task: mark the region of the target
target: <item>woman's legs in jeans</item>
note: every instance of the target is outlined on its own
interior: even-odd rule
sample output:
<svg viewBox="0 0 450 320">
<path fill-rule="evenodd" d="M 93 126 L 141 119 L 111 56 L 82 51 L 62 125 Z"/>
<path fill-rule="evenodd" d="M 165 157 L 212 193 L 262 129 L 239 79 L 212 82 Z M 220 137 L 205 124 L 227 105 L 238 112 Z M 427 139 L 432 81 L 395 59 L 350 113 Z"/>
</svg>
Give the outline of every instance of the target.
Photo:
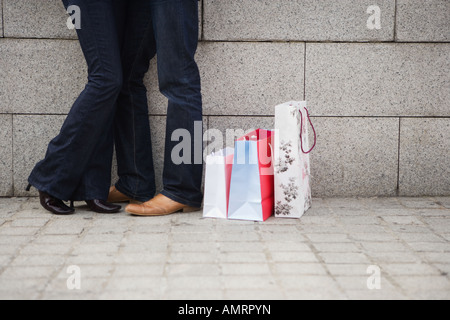
<svg viewBox="0 0 450 320">
<path fill-rule="evenodd" d="M 105 139 L 105 135 L 110 134 L 115 108 L 115 103 L 122 85 L 122 71 L 120 57 L 120 46 L 117 27 L 115 21 L 115 6 L 123 2 L 122 0 L 63 0 L 65 6 L 76 5 L 81 9 L 81 29 L 77 31 L 80 43 L 87 62 L 89 72 L 88 83 L 83 91 L 73 106 L 58 136 L 50 142 L 45 159 L 37 164 L 29 178 L 29 182 L 39 190 L 47 193 L 61 200 L 81 200 L 106 199 L 110 183 L 108 174 L 99 174 L 92 185 L 88 184 L 89 179 L 85 175 L 101 141 L 108 143 L 109 139 Z M 105 163 L 100 172 L 106 173 L 111 168 L 107 168 L 111 154 L 101 154 L 102 159 L 94 159 L 99 163 Z M 82 182 L 87 186 L 79 186 Z"/>
<path fill-rule="evenodd" d="M 149 68 L 150 60 L 156 55 L 156 47 L 151 16 L 152 1 L 146 0 L 130 0 L 128 4 L 127 21 L 122 57 L 122 64 L 124 72 L 124 84 L 118 99 L 117 111 L 114 123 L 115 139 L 119 179 L 115 186 L 120 192 L 133 199 L 144 202 L 152 198 L 156 191 L 151 138 L 148 110 L 147 90 L 143 80 Z"/>
<path fill-rule="evenodd" d="M 164 188 L 161 194 L 179 203 L 193 207 L 201 207 L 203 196 L 201 190 L 203 167 L 203 160 L 202 103 L 200 75 L 194 58 L 198 43 L 198 0 L 186 0 L 180 1 L 169 0 L 165 1 L 155 1 L 152 14 L 157 42 L 158 71 L 160 90 L 169 100 L 167 114 L 165 153 L 163 180 Z M 191 157 L 186 163 L 176 164 L 172 158 L 172 151 L 181 141 L 172 141 L 172 136 L 175 131 L 189 133 L 190 139 L 190 149 Z"/>
<path fill-rule="evenodd" d="M 74 199 L 83 199 L 83 195 L 90 192 L 90 190 L 103 190 L 99 199 L 106 200 L 111 182 L 111 175 L 112 159 L 114 147 L 114 134 L 112 120 L 109 131 L 105 131 L 97 145 L 86 170 L 75 194 Z M 119 47 L 123 49 L 123 43 L 125 32 L 127 5 L 127 1 L 121 0 L 115 0 L 113 6 L 115 22 L 118 33 L 118 39 Z"/>
</svg>

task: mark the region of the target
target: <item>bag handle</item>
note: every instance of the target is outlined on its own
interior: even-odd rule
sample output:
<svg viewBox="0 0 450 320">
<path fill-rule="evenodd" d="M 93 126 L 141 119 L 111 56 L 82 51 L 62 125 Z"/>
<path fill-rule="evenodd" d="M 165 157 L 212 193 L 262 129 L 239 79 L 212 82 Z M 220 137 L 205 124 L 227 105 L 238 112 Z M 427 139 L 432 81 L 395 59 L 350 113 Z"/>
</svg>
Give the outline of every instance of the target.
<svg viewBox="0 0 450 320">
<path fill-rule="evenodd" d="M 300 109 L 301 119 L 300 138 L 301 149 L 303 153 L 308 154 L 315 148 L 317 140 L 316 132 L 311 120 L 309 113 L 306 107 L 303 109 L 305 109 L 308 120 L 311 126 L 314 133 L 314 143 L 312 147 L 309 151 L 305 152 L 303 148 L 303 141 L 302 137 L 303 127 L 303 115 L 301 110 Z"/>
</svg>

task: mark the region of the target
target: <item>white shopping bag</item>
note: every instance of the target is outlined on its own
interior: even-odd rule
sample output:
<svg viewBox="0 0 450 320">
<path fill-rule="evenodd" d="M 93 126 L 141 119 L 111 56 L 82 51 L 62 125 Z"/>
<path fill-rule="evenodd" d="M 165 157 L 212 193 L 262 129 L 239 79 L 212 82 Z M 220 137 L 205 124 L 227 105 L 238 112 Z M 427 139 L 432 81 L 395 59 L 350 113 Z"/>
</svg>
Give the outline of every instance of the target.
<svg viewBox="0 0 450 320">
<path fill-rule="evenodd" d="M 275 129 L 276 133 L 275 154 L 275 174 L 274 178 L 275 184 L 275 216 L 278 218 L 301 218 L 306 211 L 311 207 L 312 200 L 310 182 L 310 161 L 309 154 L 316 144 L 315 140 L 313 147 L 309 149 L 308 128 L 308 121 L 313 129 L 306 105 L 306 101 L 296 102 L 292 101 L 275 107 Z M 314 138 L 316 138 L 314 131 Z"/>
<path fill-rule="evenodd" d="M 210 155 L 206 159 L 205 185 L 203 217 L 206 218 L 218 218 L 227 219 L 231 174 L 233 162 L 234 152 L 234 148 L 226 148 Z"/>
</svg>

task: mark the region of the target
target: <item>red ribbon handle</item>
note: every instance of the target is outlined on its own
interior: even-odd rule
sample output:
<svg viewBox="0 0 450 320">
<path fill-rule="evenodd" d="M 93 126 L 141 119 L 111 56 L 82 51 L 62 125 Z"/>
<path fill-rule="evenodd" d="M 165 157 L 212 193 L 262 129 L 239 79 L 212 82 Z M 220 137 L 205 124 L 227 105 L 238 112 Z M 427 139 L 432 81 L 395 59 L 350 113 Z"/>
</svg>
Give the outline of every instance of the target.
<svg viewBox="0 0 450 320">
<path fill-rule="evenodd" d="M 301 119 L 300 138 L 301 142 L 301 149 L 303 153 L 308 154 L 315 148 L 317 140 L 316 133 L 316 132 L 312 123 L 308 110 L 305 108 L 304 108 L 306 112 L 307 116 L 308 119 L 314 133 L 314 143 L 311 149 L 307 152 L 304 151 L 303 146 L 302 131 L 303 133 L 303 115 L 301 110 L 300 109 Z"/>
</svg>

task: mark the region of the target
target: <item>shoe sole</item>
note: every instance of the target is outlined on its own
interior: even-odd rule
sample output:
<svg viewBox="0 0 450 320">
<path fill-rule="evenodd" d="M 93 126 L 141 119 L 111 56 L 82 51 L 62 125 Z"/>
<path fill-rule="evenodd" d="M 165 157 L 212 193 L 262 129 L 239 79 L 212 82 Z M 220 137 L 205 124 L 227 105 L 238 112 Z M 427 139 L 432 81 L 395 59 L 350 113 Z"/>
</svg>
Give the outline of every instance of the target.
<svg viewBox="0 0 450 320">
<path fill-rule="evenodd" d="M 90 207 L 89 206 L 90 211 L 100 214 L 115 214 L 119 213 L 122 209 L 123 208 L 119 208 L 118 210 L 113 210 L 109 211 L 105 210 L 96 210 Z"/>
<path fill-rule="evenodd" d="M 128 213 L 134 216 L 145 216 L 149 217 L 160 216 L 165 216 L 177 213 L 189 213 L 201 211 L 201 208 L 185 207 L 185 208 L 175 211 L 167 213 L 151 214 L 139 213 L 131 212 L 127 210 L 124 210 Z"/>
<path fill-rule="evenodd" d="M 53 214 L 53 215 L 62 216 L 68 216 L 73 215 L 75 214 L 75 210 L 65 213 L 60 213 L 52 210 L 45 207 L 43 207 L 45 210 Z"/>
</svg>

